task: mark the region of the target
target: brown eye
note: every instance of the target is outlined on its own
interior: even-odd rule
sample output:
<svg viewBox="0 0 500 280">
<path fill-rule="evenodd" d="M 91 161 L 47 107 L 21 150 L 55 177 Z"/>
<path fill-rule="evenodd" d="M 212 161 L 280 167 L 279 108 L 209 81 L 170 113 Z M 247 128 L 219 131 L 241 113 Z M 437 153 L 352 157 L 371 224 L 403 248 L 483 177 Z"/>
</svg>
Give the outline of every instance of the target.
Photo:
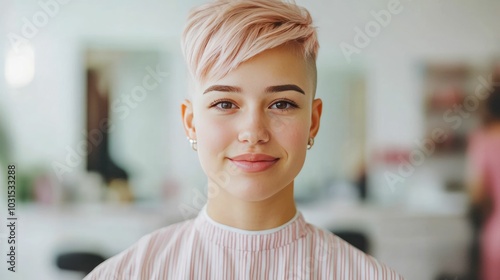
<svg viewBox="0 0 500 280">
<path fill-rule="evenodd" d="M 231 109 L 232 107 L 232 103 L 228 102 L 221 102 L 216 105 L 220 105 L 219 108 L 224 109 Z"/>
<path fill-rule="evenodd" d="M 286 102 L 278 102 L 276 103 L 275 104 L 277 109 L 282 109 L 280 110 L 287 109 L 288 103 Z"/>
<path fill-rule="evenodd" d="M 291 109 L 295 109 L 299 107 L 294 103 L 290 101 L 282 100 L 281 101 L 276 102 L 270 107 L 274 109 L 274 108 L 283 111 L 287 111 Z"/>
</svg>

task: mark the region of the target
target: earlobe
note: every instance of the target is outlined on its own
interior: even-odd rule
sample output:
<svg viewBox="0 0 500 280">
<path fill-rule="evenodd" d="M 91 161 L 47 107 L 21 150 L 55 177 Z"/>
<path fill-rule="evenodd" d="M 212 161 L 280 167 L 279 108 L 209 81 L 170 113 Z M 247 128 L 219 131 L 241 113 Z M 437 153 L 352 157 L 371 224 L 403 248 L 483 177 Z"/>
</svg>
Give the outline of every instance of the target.
<svg viewBox="0 0 500 280">
<path fill-rule="evenodd" d="M 318 98 L 318 99 L 313 100 L 312 108 L 311 121 L 310 133 L 310 137 L 316 137 L 317 134 L 319 130 L 322 111 L 322 100 Z"/>
<path fill-rule="evenodd" d="M 194 115 L 192 103 L 187 99 L 186 99 L 182 102 L 181 107 L 181 113 L 183 124 L 184 129 L 187 136 L 192 139 L 196 139 L 196 131 L 194 121 Z"/>
</svg>

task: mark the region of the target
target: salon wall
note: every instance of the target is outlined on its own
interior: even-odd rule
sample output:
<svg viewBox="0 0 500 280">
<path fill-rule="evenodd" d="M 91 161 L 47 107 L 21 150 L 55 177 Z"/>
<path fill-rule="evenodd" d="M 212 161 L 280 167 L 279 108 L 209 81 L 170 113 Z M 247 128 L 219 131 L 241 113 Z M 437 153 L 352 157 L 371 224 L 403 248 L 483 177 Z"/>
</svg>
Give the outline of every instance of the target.
<svg viewBox="0 0 500 280">
<path fill-rule="evenodd" d="M 499 56 L 500 37 L 497 13 L 500 9 L 500 3 L 493 1 L 403 1 L 351 1 L 347 2 L 335 1 L 300 1 L 309 8 L 316 20 L 322 45 L 320 57 L 335 57 L 334 63 L 349 65 L 359 63 L 366 66 L 367 88 L 367 159 L 371 162 L 376 153 L 399 148 L 407 150 L 416 150 L 416 140 L 424 140 L 424 99 L 422 85 L 422 64 L 428 62 L 462 62 L 489 66 L 491 59 Z M 373 13 L 379 13 L 383 10 L 388 11 L 390 5 L 396 5 L 399 14 L 391 14 L 391 18 L 369 42 L 356 53 L 350 56 L 351 62 L 343 55 L 340 46 L 342 42 L 354 45 L 355 28 L 365 29 L 374 19 Z M 384 176 L 386 169 L 374 163 L 370 167 L 370 178 L 372 198 L 382 203 L 394 203 L 405 195 L 389 187 Z M 405 178 L 405 184 L 398 185 L 404 193 L 410 185 L 432 184 L 442 174 L 435 174 L 434 164 L 423 164 L 411 178 Z M 459 164 L 458 171 L 462 168 Z"/>
<path fill-rule="evenodd" d="M 189 8 L 200 1 L 116 1 L 72 1 L 60 6 L 56 14 L 29 40 L 35 48 L 37 69 L 33 82 L 23 89 L 11 89 L 1 79 L 0 107 L 7 120 L 8 130 L 13 144 L 12 155 L 16 162 L 26 166 L 66 160 L 68 148 L 75 147 L 82 138 L 81 130 L 84 125 L 84 82 L 82 74 L 82 53 L 86 45 L 98 44 L 133 49 L 163 50 L 170 59 L 167 64 L 172 74 L 166 89 L 170 97 L 164 125 L 169 128 L 162 139 L 167 139 L 167 153 L 171 159 L 166 165 L 165 177 L 174 174 L 188 186 L 203 184 L 204 178 L 194 153 L 190 151 L 182 131 L 178 105 L 187 89 L 185 72 L 178 45 L 181 25 Z M 494 1 L 471 2 L 467 1 L 400 1 L 399 14 L 393 14 L 390 23 L 380 31 L 360 53 L 352 55 L 352 61 L 348 63 L 339 46 L 341 42 L 353 44 L 356 27 L 364 28 L 374 18 L 370 12 L 385 9 L 391 1 L 296 1 L 310 10 L 317 23 L 321 42 L 320 60 L 329 61 L 334 69 L 354 69 L 367 78 L 367 153 L 393 146 L 413 147 L 415 139 L 423 137 L 423 115 L 418 63 L 424 60 L 445 60 L 449 59 L 486 60 L 498 49 L 500 42 L 500 27 L 495 22 L 499 5 Z M 43 8 L 36 2 L 3 0 L 2 31 L 20 33 L 25 17 L 29 19 Z M 322 162 L 329 161 L 332 156 L 312 152 L 300 177 L 303 182 L 315 177 L 316 170 L 325 170 Z M 372 171 L 372 186 L 381 191 L 374 193 L 377 198 L 392 194 L 382 185 L 386 184 L 379 171 Z M 336 140 L 336 134 L 324 129 L 317 137 L 317 146 L 325 148 Z M 1 50 L 5 51 L 11 45 L 3 35 L 0 40 Z M 160 192 L 159 186 L 150 191 L 136 189 L 142 196 Z M 83 172 L 85 164 L 80 164 L 71 170 Z M 323 129 L 331 122 L 335 119 L 323 119 Z M 325 92 L 318 92 L 318 97 L 328 99 Z M 149 143 L 144 139 L 143 146 Z"/>
<path fill-rule="evenodd" d="M 85 50 L 91 48 L 142 52 L 147 51 L 159 52 L 160 57 L 147 63 L 154 70 L 158 64 L 162 71 L 170 72 L 167 81 L 161 85 L 161 89 L 166 96 L 175 97 L 176 86 L 172 81 L 184 81 L 182 66 L 178 68 L 175 64 L 179 57 L 178 38 L 180 31 L 177 25 L 171 23 L 181 21 L 176 1 L 108 1 L 104 3 L 97 1 L 70 1 L 66 4 L 52 1 L 40 1 L 57 5 L 49 8 L 54 12 L 45 25 L 31 32 L 34 36 L 28 40 L 35 50 L 36 68 L 34 80 L 27 86 L 19 89 L 8 88 L 3 78 L 0 83 L 2 87 L 0 108 L 7 121 L 9 135 L 12 145 L 12 157 L 18 165 L 26 169 L 43 167 L 50 171 L 54 170 L 52 164 L 57 162 L 70 167 L 62 177 L 77 177 L 85 171 L 85 155 L 77 152 L 79 145 L 85 137 L 82 131 L 85 127 Z M 171 126 L 173 122 L 179 120 L 178 113 L 179 106 L 172 104 L 171 100 L 161 100 L 165 107 L 153 122 L 146 117 L 133 120 L 134 115 L 144 116 L 141 112 L 150 107 L 147 103 L 161 104 L 153 93 L 154 98 L 149 98 L 132 110 L 132 116 L 128 121 L 139 122 L 157 132 L 156 140 L 144 134 L 139 143 L 135 143 L 137 147 L 154 148 L 153 142 L 168 139 L 180 133 L 172 133 Z M 2 18 L 2 31 L 21 35 L 26 25 L 25 19 L 32 22 L 35 14 L 45 11 L 44 7 L 37 2 L 25 1 L 2 1 L 2 11 L 6 11 L 6 16 Z M 127 73 L 123 67 L 120 78 L 124 81 L 115 87 L 119 94 L 129 93 L 133 85 L 140 84 L 142 77 L 147 74 L 144 65 L 140 65 L 142 73 Z M 153 197 L 160 192 L 158 181 L 168 177 L 169 168 L 162 164 L 154 164 L 148 169 L 164 168 L 165 178 L 156 178 L 156 184 L 134 184 L 137 197 Z M 11 49 L 11 41 L 1 35 L 1 50 Z M 158 147 L 158 155 L 166 155 L 165 146 L 173 144 L 166 142 Z M 146 166 L 142 165 L 136 173 L 149 174 Z M 154 130 L 161 123 L 165 129 Z M 71 156 L 75 150 L 80 157 Z M 117 123 L 118 129 L 124 127 Z M 156 171 L 155 176 L 162 173 Z M 174 71 L 168 67 L 175 67 Z"/>
</svg>

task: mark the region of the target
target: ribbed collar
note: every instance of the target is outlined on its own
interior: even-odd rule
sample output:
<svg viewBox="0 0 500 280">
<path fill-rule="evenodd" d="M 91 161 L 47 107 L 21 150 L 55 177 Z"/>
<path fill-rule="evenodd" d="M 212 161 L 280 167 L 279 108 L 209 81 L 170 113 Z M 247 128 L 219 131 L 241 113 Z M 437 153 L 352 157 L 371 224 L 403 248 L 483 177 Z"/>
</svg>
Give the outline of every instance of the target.
<svg viewBox="0 0 500 280">
<path fill-rule="evenodd" d="M 205 205 L 201 210 L 194 222 L 195 227 L 201 236 L 221 246 L 244 251 L 263 251 L 285 246 L 301 238 L 307 234 L 308 226 L 302 214 L 299 210 L 292 219 L 286 223 L 278 227 L 270 229 L 258 231 L 252 231 L 244 230 L 218 223 L 208 216 Z"/>
</svg>

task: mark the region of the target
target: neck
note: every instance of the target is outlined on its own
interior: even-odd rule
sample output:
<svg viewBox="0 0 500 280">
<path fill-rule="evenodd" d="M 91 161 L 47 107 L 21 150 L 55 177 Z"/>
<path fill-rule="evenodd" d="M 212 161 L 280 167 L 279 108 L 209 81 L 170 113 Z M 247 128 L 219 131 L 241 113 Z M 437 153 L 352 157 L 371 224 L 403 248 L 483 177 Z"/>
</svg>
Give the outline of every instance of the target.
<svg viewBox="0 0 500 280">
<path fill-rule="evenodd" d="M 215 221 L 219 223 L 244 230 L 254 231 L 270 229 L 278 227 L 291 220 L 296 214 L 296 208 L 293 195 L 293 182 L 271 198 L 260 201 L 246 201 L 232 196 L 226 192 L 221 192 L 215 197 L 210 198 L 207 203 L 207 215 Z"/>
</svg>

